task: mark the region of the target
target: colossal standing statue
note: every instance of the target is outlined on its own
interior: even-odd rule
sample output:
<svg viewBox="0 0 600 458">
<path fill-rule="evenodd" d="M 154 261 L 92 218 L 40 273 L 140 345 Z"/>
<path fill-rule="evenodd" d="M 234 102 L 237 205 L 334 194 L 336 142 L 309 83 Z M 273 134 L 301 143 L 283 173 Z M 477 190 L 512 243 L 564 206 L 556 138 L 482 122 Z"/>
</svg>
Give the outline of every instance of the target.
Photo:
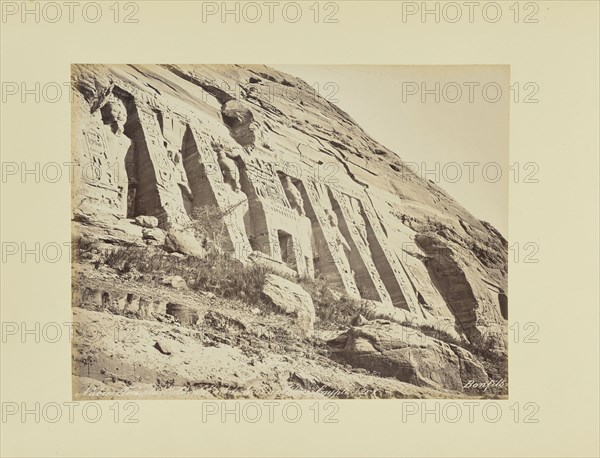
<svg viewBox="0 0 600 458">
<path fill-rule="evenodd" d="M 109 162 L 116 160 L 116 167 L 108 167 L 116 172 L 116 182 L 119 192 L 119 207 L 124 217 L 128 216 L 132 213 L 133 201 L 135 200 L 136 172 L 135 168 L 134 147 L 133 143 L 125 134 L 125 125 L 127 121 L 127 111 L 122 101 L 114 97 L 110 98 L 101 106 L 100 111 L 102 117 L 102 121 L 106 128 L 106 136 L 108 151 L 111 155 Z M 113 181 L 111 176 L 110 181 Z"/>
<path fill-rule="evenodd" d="M 223 149 L 219 149 L 217 152 L 218 163 L 220 167 L 224 182 L 230 185 L 233 191 L 237 192 L 240 190 L 239 177 L 239 171 L 236 164 L 234 160 L 227 156 Z"/>
<path fill-rule="evenodd" d="M 291 180 L 290 176 L 286 176 L 282 183 L 284 190 L 290 204 L 293 209 L 297 210 L 300 216 L 305 216 L 304 203 L 301 193 Z"/>
</svg>

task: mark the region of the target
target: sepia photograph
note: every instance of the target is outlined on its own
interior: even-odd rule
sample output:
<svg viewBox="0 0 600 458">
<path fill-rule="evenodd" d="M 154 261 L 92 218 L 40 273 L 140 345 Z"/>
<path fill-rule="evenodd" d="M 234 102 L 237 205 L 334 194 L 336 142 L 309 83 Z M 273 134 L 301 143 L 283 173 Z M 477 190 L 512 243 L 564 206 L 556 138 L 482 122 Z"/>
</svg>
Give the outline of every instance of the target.
<svg viewBox="0 0 600 458">
<path fill-rule="evenodd" d="M 508 158 L 508 66 L 410 67 L 378 66 L 286 67 L 287 72 L 263 65 L 72 65 L 72 154 L 77 173 L 72 187 L 73 389 L 74 398 L 247 399 L 507 398 L 508 394 L 508 242 L 497 227 L 466 209 L 467 204 L 507 229 L 508 179 L 500 175 Z M 383 123 L 388 140 L 411 156 L 377 141 L 356 120 L 360 115 L 368 124 Z M 460 181 L 467 184 L 454 190 L 469 202 L 459 202 L 444 188 Z M 345 111 L 331 100 L 357 108 L 356 116 Z M 294 75 L 294 71 L 313 77 L 311 84 Z M 434 103 L 440 98 L 452 98 L 454 103 Z"/>
</svg>

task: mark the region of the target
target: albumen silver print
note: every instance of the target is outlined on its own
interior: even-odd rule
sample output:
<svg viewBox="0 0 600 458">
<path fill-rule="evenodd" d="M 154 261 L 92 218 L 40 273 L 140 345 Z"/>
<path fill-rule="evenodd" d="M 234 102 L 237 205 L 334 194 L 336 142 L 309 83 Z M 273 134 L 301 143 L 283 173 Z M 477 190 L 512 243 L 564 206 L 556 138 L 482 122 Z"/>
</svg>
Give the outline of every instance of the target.
<svg viewBox="0 0 600 458">
<path fill-rule="evenodd" d="M 508 67 L 385 67 L 296 68 L 301 73 L 333 71 L 383 88 L 388 80 L 397 83 L 385 89 L 392 104 L 373 102 L 365 108 L 348 97 L 353 83 L 310 84 L 293 74 L 293 65 L 286 72 L 264 65 L 160 65 L 72 65 L 72 152 L 76 171 L 72 189 L 73 279 L 73 386 L 75 398 L 145 399 L 504 398 L 508 395 L 508 242 L 497 228 L 473 215 L 446 191 L 465 162 L 488 179 L 481 185 L 467 182 L 470 204 L 506 225 L 507 191 L 489 166 L 508 160 Z M 422 158 L 437 158 L 434 167 L 409 160 L 377 141 L 335 102 L 358 107 L 356 116 L 369 117 L 373 109 L 396 126 L 391 142 L 420 149 Z M 458 140 L 446 140 L 443 125 L 428 134 L 427 129 L 442 121 L 454 133 L 463 129 L 482 131 Z M 459 155 L 471 151 L 491 159 L 476 170 Z M 472 81 L 487 72 L 500 78 L 475 85 Z M 432 80 L 454 74 L 471 83 Z M 362 95 L 377 100 L 377 89 L 365 89 Z M 501 194 L 487 201 L 486 186 Z M 388 93 L 402 90 L 403 105 Z M 459 104 L 439 99 L 463 96 Z M 472 199 L 474 189 L 479 192 L 479 208 Z M 412 118 L 422 126 L 419 131 L 410 125 Z"/>
</svg>

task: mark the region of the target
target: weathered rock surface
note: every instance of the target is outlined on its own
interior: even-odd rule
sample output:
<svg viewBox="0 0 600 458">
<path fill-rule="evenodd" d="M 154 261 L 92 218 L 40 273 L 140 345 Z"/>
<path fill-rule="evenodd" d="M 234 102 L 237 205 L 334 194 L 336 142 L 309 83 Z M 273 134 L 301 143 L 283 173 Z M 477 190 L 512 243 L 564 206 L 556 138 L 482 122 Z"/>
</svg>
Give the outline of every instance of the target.
<svg viewBox="0 0 600 458">
<path fill-rule="evenodd" d="M 190 326 L 195 326 L 199 320 L 199 316 L 196 310 L 184 304 L 178 303 L 174 303 L 170 302 L 166 304 L 165 314 L 173 316 L 175 320 L 179 323 Z"/>
<path fill-rule="evenodd" d="M 299 285 L 276 275 L 267 274 L 263 292 L 275 309 L 281 313 L 294 317 L 294 323 L 304 337 L 308 337 L 312 335 L 314 331 L 314 325 L 316 317 L 314 305 L 311 296 Z"/>
<path fill-rule="evenodd" d="M 438 389 L 443 388 L 460 391 L 469 380 L 479 383 L 487 382 L 488 378 L 485 369 L 469 351 L 430 337 L 417 330 L 383 320 L 373 320 L 362 325 L 352 327 L 344 334 L 335 339 L 333 343 L 344 348 L 337 356 L 355 367 L 361 367 L 377 373 L 419 386 L 425 386 Z"/>
<path fill-rule="evenodd" d="M 150 216 L 139 216 L 135 218 L 136 223 L 141 226 L 145 228 L 154 228 L 158 227 L 158 220 L 156 217 Z"/>
<path fill-rule="evenodd" d="M 154 245 L 164 245 L 166 238 L 164 231 L 158 228 L 144 228 L 142 231 L 142 236 L 144 240 L 147 244 Z"/>
<path fill-rule="evenodd" d="M 369 358 L 381 369 L 427 385 L 457 389 L 465 373 L 482 378 L 479 365 L 461 350 L 432 339 L 423 347 L 392 333 L 403 332 L 402 322 L 443 330 L 454 339 L 506 355 L 508 305 L 507 290 L 507 241 L 488 223 L 478 220 L 435 184 L 414 174 L 397 155 L 367 135 L 348 114 L 320 96 L 304 81 L 264 66 L 216 65 L 74 65 L 72 69 L 73 96 L 72 145 L 77 174 L 73 186 L 73 231 L 76 236 L 103 246 L 135 245 L 154 250 L 163 248 L 177 256 L 205 257 L 210 243 L 243 262 L 254 262 L 291 278 L 320 278 L 339 293 L 374 305 L 367 318 L 384 318 L 396 323 L 376 332 L 372 323 L 352 327 L 348 335 L 350 360 L 365 367 Z M 283 314 L 290 314 L 302 336 L 311 335 L 315 320 L 307 299 L 294 283 L 270 279 L 266 289 Z M 141 310 L 151 316 L 152 298 L 134 294 L 108 298 L 92 292 L 86 300 L 117 310 Z M 192 225 L 207 231 L 204 237 L 196 237 Z M 412 365 L 406 354 L 418 355 L 418 364 Z M 358 351 L 350 343 L 358 338 Z"/>
<path fill-rule="evenodd" d="M 180 229 L 171 229 L 166 233 L 165 247 L 170 251 L 198 257 L 204 257 L 206 253 L 200 241 L 191 233 L 186 232 Z"/>
<path fill-rule="evenodd" d="M 269 351 L 269 344 L 263 339 L 248 341 L 246 336 L 241 347 L 233 347 L 230 328 L 219 330 L 207 324 L 202 332 L 166 322 L 146 321 L 74 307 L 74 319 L 79 325 L 74 328 L 73 368 L 74 394 L 75 399 L 154 399 L 158 398 L 207 399 L 282 399 L 373 398 L 442 398 L 458 394 L 413 385 L 391 379 L 382 379 L 369 374 L 352 371 L 330 360 L 287 348 Z M 260 326 L 253 322 L 245 336 L 258 335 Z M 92 340 L 86 334 L 86 329 L 109 330 L 95 333 Z M 119 329 L 118 340 L 113 329 Z"/>
<path fill-rule="evenodd" d="M 177 275 L 172 275 L 174 276 L 169 276 L 161 278 L 161 283 L 165 285 L 170 286 L 177 289 L 182 289 L 187 288 L 187 285 L 185 281 L 182 277 Z"/>
<path fill-rule="evenodd" d="M 156 341 L 154 347 L 163 354 L 166 355 L 171 355 L 173 352 L 171 344 L 166 340 L 165 339 L 161 339 Z"/>
</svg>

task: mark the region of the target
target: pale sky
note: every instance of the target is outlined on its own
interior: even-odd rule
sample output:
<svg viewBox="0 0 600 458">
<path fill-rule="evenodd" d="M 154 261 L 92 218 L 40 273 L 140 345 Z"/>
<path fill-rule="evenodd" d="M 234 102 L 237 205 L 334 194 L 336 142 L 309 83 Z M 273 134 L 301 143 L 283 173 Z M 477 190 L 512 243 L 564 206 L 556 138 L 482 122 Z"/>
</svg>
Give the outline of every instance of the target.
<svg viewBox="0 0 600 458">
<path fill-rule="evenodd" d="M 491 222 L 506 238 L 508 234 L 509 130 L 509 66 L 333 66 L 272 65 L 277 69 L 301 78 L 318 89 L 320 95 L 335 103 L 346 112 L 373 138 L 396 153 L 406 162 L 416 163 L 413 167 L 420 175 L 436 182 L 477 218 Z M 422 100 L 423 89 L 431 92 Z M 439 94 L 439 103 L 434 99 Z"/>
</svg>

